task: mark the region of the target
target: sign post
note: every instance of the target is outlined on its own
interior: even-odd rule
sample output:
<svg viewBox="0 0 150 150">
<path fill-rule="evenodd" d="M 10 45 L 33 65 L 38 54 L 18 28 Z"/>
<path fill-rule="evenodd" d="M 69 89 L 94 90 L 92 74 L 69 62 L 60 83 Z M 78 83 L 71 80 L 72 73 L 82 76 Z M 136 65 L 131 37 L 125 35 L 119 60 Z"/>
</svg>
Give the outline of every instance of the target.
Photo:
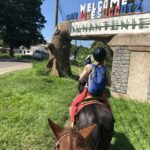
<svg viewBox="0 0 150 150">
<path fill-rule="evenodd" d="M 58 6 L 59 0 L 56 0 L 56 4 L 55 13 L 55 28 L 58 24 Z"/>
</svg>

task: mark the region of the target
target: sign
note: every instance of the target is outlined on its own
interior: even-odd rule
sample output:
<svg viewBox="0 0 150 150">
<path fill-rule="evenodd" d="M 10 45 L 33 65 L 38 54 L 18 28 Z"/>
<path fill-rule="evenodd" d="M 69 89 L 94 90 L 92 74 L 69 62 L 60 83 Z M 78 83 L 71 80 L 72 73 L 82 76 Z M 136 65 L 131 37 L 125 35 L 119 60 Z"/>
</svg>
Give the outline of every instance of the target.
<svg viewBox="0 0 150 150">
<path fill-rule="evenodd" d="M 84 35 L 82 36 L 99 35 L 113 35 L 117 34 L 130 33 L 130 34 L 135 33 L 150 33 L 150 13 L 146 13 L 144 14 L 136 14 L 132 15 L 120 16 L 109 18 L 104 18 L 89 20 L 72 22 L 70 33 L 71 36 L 79 36 Z"/>
<path fill-rule="evenodd" d="M 91 19 L 104 17 L 108 16 L 113 17 L 111 16 L 116 16 L 121 15 L 126 13 L 141 12 L 143 11 L 143 5 L 142 7 L 143 1 L 144 0 L 134 0 L 131 2 L 130 2 L 127 0 L 101 0 L 96 4 L 95 2 L 89 3 L 85 3 L 80 5 L 80 15 L 79 19 Z"/>
<path fill-rule="evenodd" d="M 148 5 L 150 5 L 150 1 L 148 0 L 91 0 L 91 2 L 85 3 L 80 4 L 79 9 L 80 10 L 75 10 L 77 11 L 66 16 L 66 19 L 69 20 L 85 20 L 99 18 L 109 17 L 118 16 L 131 13 L 140 12 L 145 12 L 150 11 L 150 7 L 148 10 Z"/>
</svg>

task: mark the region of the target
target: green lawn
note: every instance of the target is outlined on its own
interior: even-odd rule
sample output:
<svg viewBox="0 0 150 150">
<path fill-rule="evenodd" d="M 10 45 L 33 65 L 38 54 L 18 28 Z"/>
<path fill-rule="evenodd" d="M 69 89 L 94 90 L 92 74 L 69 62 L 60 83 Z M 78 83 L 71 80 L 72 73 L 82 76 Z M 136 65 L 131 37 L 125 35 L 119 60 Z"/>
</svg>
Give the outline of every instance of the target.
<svg viewBox="0 0 150 150">
<path fill-rule="evenodd" d="M 149 118 L 150 110 L 150 105 L 148 104 L 143 104 L 138 102 L 120 99 L 111 98 L 110 100 L 115 118 L 116 122 L 115 123 L 115 131 L 114 136 L 112 142 L 111 149 L 109 150 L 150 150 L 150 116 Z"/>
<path fill-rule="evenodd" d="M 76 93 L 76 83 L 74 80 L 63 78 L 57 78 L 45 76 L 44 68 L 42 71 L 41 65 L 34 64 L 34 69 L 31 69 L 22 71 L 18 71 L 14 73 L 7 75 L 0 76 L 0 121 L 0 150 L 22 150 L 20 149 L 29 150 L 47 150 L 52 147 L 53 139 L 52 135 L 48 127 L 47 118 L 50 117 L 62 126 L 67 118 L 68 120 L 68 107 Z"/>
<path fill-rule="evenodd" d="M 5 75 L 0 76 L 0 150 L 46 150 L 53 149 L 54 137 L 48 126 L 47 119 L 49 116 L 56 122 L 62 126 L 69 117 L 68 107 L 73 99 L 77 92 L 77 81 L 67 78 L 61 78 L 51 77 L 47 76 L 47 71 L 45 71 L 45 62 L 33 62 L 33 69 L 30 69 L 22 71 L 18 71 Z M 150 110 L 150 104 L 142 104 L 137 102 L 133 102 L 121 99 L 110 98 L 110 100 L 116 121 L 115 126 L 115 131 L 110 150 L 150 150 L 150 145 L 149 141 L 150 137 L 150 116 L 149 118 Z M 73 67 L 73 71 L 74 73 L 78 71 L 77 67 Z"/>
</svg>

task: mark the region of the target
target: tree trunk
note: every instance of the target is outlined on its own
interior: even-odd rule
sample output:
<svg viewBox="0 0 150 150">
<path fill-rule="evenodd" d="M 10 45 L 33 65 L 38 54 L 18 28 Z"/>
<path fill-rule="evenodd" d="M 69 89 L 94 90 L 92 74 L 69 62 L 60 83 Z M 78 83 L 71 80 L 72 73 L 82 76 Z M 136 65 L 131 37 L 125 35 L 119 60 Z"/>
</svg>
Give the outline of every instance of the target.
<svg viewBox="0 0 150 150">
<path fill-rule="evenodd" d="M 14 57 L 14 49 L 12 45 L 10 45 L 9 55 L 10 57 Z"/>
<path fill-rule="evenodd" d="M 70 60 L 69 60 L 71 44 L 71 40 L 68 33 L 68 22 L 64 22 L 66 23 L 62 23 L 59 27 L 60 28 L 55 30 L 52 40 L 52 41 L 48 46 L 50 57 L 49 55 L 49 60 L 47 66 L 47 67 L 51 68 L 51 70 L 50 75 L 64 77 L 64 76 L 67 77 L 72 75 L 70 65 Z"/>
</svg>

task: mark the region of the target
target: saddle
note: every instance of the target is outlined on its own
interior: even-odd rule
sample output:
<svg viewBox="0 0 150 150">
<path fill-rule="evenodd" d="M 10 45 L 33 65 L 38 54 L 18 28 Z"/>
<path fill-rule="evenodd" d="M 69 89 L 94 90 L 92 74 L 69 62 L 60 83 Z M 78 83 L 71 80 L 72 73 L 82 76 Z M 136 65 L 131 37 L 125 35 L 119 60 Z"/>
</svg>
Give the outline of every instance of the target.
<svg viewBox="0 0 150 150">
<path fill-rule="evenodd" d="M 97 104 L 101 105 L 105 105 L 104 102 L 104 100 L 100 97 L 92 97 L 88 98 L 84 98 L 86 99 L 82 102 L 78 104 L 80 105 L 77 106 L 77 109 L 75 115 L 77 115 L 81 110 L 82 109 L 87 106 L 90 105 Z"/>
</svg>

